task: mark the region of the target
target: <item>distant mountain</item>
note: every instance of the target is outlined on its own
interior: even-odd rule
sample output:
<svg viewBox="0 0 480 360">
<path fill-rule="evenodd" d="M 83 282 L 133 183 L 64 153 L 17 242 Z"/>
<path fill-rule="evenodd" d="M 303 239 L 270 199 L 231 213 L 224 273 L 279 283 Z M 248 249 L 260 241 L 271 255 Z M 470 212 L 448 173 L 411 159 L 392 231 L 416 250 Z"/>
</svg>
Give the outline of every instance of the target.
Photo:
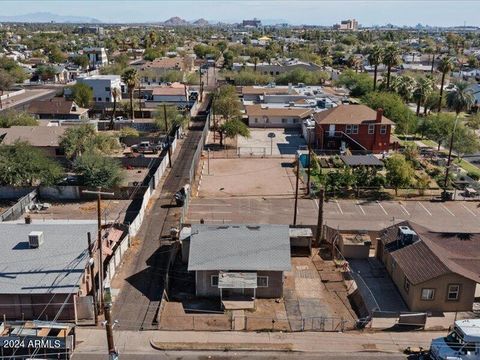
<svg viewBox="0 0 480 360">
<path fill-rule="evenodd" d="M 168 26 L 185 26 L 190 24 L 189 22 L 181 18 L 176 16 L 169 19 L 162 23 L 165 25 Z"/>
<path fill-rule="evenodd" d="M 86 17 L 80 16 L 70 16 L 60 15 L 52 13 L 46 12 L 38 12 L 29 14 L 10 16 L 0 16 L 0 22 L 16 22 L 39 23 L 48 23 L 52 22 L 59 23 L 101 23 L 101 21 L 95 18 Z"/>
<path fill-rule="evenodd" d="M 210 23 L 206 20 L 202 18 L 200 19 L 199 19 L 193 22 L 192 24 L 196 26 L 208 26 L 209 24 Z"/>
</svg>

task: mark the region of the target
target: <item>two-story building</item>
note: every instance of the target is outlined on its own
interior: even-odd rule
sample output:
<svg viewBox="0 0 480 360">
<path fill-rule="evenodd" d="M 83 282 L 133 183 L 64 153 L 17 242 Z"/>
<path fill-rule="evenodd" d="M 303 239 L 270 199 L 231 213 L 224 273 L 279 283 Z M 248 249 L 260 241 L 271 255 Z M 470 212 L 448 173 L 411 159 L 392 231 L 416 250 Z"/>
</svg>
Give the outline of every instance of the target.
<svg viewBox="0 0 480 360">
<path fill-rule="evenodd" d="M 316 123 L 315 127 L 316 141 L 317 148 L 324 150 L 343 150 L 347 149 L 377 153 L 387 152 L 390 147 L 390 138 L 393 121 L 383 116 L 383 110 L 379 109 L 375 111 L 365 105 L 341 105 L 331 109 L 317 113 L 313 116 Z"/>
<path fill-rule="evenodd" d="M 89 48 L 85 48 L 83 49 L 83 53 L 88 56 L 89 60 L 90 67 L 95 69 L 103 66 L 108 65 L 108 59 L 107 54 L 105 48 L 101 47 L 93 47 Z"/>
<path fill-rule="evenodd" d="M 123 86 L 120 75 L 93 75 L 91 76 L 81 77 L 77 78 L 77 83 L 82 83 L 88 85 L 93 91 L 93 100 L 96 104 L 101 103 L 109 107 L 114 101 L 112 90 L 115 88 L 117 88 L 120 94 L 125 92 L 125 86 Z M 118 101 L 122 98 L 118 96 L 117 101 Z"/>
</svg>

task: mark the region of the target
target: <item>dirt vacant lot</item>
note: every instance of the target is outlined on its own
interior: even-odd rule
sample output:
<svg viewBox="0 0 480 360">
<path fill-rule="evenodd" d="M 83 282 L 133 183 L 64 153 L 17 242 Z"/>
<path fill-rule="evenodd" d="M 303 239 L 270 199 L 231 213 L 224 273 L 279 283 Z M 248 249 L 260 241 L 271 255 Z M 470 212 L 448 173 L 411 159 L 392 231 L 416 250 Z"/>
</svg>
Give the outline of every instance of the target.
<svg viewBox="0 0 480 360">
<path fill-rule="evenodd" d="M 237 158 L 235 159 L 211 159 L 208 172 L 208 166 L 205 164 L 201 185 L 199 191 L 199 197 L 208 198 L 212 198 L 238 196 L 290 196 L 294 193 L 295 179 L 292 162 L 286 159 L 260 158 Z"/>
</svg>

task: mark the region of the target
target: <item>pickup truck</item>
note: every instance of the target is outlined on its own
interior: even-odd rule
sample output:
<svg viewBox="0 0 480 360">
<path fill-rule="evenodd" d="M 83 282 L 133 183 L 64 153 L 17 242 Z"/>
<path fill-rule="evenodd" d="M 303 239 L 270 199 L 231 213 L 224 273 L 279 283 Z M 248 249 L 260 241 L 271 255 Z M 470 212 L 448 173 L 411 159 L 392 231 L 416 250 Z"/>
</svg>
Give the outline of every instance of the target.
<svg viewBox="0 0 480 360">
<path fill-rule="evenodd" d="M 162 146 L 158 144 L 155 144 L 147 141 L 143 141 L 138 144 L 132 145 L 131 148 L 132 152 L 145 153 L 157 153 L 162 150 Z"/>
</svg>

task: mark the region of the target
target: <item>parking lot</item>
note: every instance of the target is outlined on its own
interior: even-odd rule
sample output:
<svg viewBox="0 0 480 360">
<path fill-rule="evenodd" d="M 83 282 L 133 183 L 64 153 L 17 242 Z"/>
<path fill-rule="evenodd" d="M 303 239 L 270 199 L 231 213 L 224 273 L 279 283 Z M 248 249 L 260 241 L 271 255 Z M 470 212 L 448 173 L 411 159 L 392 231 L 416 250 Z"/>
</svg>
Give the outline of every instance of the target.
<svg viewBox="0 0 480 360">
<path fill-rule="evenodd" d="M 409 220 L 437 231 L 459 231 L 480 232 L 480 208 L 477 202 L 456 201 L 443 203 L 424 201 L 393 201 L 371 202 L 359 200 L 329 200 L 324 207 L 324 220 L 327 225 L 344 229 L 378 230 L 404 220 Z M 260 197 L 250 198 L 216 198 L 202 199 L 196 198 L 192 200 L 188 216 L 188 222 L 197 223 L 202 219 L 207 223 L 264 223 L 289 224 L 293 223 L 294 200 L 293 196 L 281 198 L 264 198 Z M 317 200 L 300 199 L 298 203 L 298 224 L 313 225 L 317 223 L 318 204 Z"/>
<path fill-rule="evenodd" d="M 274 156 L 295 155 L 298 148 L 307 144 L 300 133 L 295 131 L 286 131 L 282 129 L 250 129 L 250 138 L 238 137 L 237 141 L 238 151 L 240 156 L 250 154 L 257 155 Z M 267 135 L 273 133 L 276 137 L 271 138 Z"/>
</svg>

